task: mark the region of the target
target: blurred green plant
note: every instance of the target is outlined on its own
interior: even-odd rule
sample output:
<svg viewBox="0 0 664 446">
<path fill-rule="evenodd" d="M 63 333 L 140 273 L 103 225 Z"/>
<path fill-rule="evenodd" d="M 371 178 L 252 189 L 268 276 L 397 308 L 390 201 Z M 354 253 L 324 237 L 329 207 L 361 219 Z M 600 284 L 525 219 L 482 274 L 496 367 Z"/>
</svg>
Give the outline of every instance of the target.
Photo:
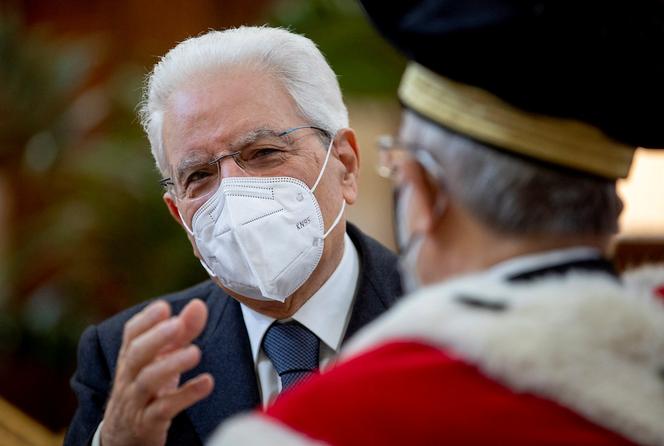
<svg viewBox="0 0 664 446">
<path fill-rule="evenodd" d="M 74 369 L 77 339 L 85 326 L 142 300 L 195 283 L 205 277 L 183 233 L 170 218 L 162 202 L 158 179 L 147 144 L 135 116 L 135 108 L 140 98 L 142 70 L 129 65 L 118 66 L 105 64 L 103 42 L 93 39 L 66 41 L 56 39 L 45 30 L 26 29 L 17 18 L 0 17 L 0 202 L 4 208 L 0 220 L 0 241 L 5 241 L 0 257 L 0 377 L 19 374 L 22 367 L 42 371 L 46 380 L 24 384 L 47 395 L 53 379 L 66 380 Z M 9 397 L 13 393 L 31 391 L 17 388 L 14 380 L 0 384 L 0 392 Z M 48 400 L 40 402 L 49 411 Z"/>
</svg>

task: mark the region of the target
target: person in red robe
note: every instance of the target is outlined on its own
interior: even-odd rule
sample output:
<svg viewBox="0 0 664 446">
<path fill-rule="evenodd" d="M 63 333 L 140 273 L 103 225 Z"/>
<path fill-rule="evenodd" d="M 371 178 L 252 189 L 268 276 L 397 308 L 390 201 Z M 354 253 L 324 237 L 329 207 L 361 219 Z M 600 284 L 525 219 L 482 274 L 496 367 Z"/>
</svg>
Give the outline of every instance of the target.
<svg viewBox="0 0 664 446">
<path fill-rule="evenodd" d="M 607 257 L 611 237 L 617 232 L 622 203 L 616 192 L 616 180 L 627 176 L 635 147 L 664 148 L 664 134 L 660 109 L 664 99 L 664 58 L 660 57 L 664 33 L 663 1 L 597 2 L 487 0 L 479 2 L 444 0 L 385 2 L 363 0 L 364 7 L 379 30 L 411 59 L 398 92 L 404 108 L 399 137 L 381 139 L 382 170 L 395 184 L 395 219 L 403 280 L 409 295 L 396 307 L 354 336 L 335 365 L 286 393 L 264 411 L 241 416 L 223 425 L 211 439 L 211 445 L 486 445 L 664 445 L 664 267 L 650 266 L 619 275 Z"/>
</svg>

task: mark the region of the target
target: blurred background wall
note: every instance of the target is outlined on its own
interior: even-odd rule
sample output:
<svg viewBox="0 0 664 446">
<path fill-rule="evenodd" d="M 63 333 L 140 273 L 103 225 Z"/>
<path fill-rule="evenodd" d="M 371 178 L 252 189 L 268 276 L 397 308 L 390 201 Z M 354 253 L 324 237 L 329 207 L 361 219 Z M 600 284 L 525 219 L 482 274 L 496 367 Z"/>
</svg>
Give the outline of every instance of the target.
<svg viewBox="0 0 664 446">
<path fill-rule="evenodd" d="M 350 220 L 393 248 L 390 186 L 375 174 L 375 137 L 397 130 L 399 109 L 394 93 L 405 61 L 376 35 L 353 0 L 73 0 L 0 0 L 0 397 L 54 432 L 63 432 L 77 404 L 67 385 L 75 366 L 76 342 L 83 328 L 137 302 L 187 286 L 205 278 L 181 229 L 171 220 L 162 202 L 157 173 L 135 114 L 143 79 L 157 59 L 180 40 L 205 31 L 243 24 L 284 25 L 315 40 L 325 54 L 339 78 L 361 146 L 360 201 L 349 210 Z M 627 203 L 621 236 L 632 243 L 658 244 L 664 231 L 663 156 L 638 154 L 631 181 L 620 186 Z"/>
</svg>

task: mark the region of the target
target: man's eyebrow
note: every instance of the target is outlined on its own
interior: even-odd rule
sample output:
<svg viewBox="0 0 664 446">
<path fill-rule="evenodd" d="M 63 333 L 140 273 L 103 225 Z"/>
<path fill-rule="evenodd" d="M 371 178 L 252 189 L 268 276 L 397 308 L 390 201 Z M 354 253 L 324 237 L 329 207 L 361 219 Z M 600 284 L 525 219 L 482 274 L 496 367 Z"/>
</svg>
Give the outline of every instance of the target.
<svg viewBox="0 0 664 446">
<path fill-rule="evenodd" d="M 277 137 L 281 134 L 273 129 L 265 127 L 261 127 L 253 130 L 243 135 L 228 145 L 230 153 L 241 149 L 254 143 L 258 140 L 264 137 Z"/>
<path fill-rule="evenodd" d="M 180 161 L 175 173 L 175 177 L 179 182 L 193 166 L 204 165 L 215 160 L 215 155 L 205 154 L 201 155 L 201 152 L 194 152 L 194 153 Z"/>
</svg>

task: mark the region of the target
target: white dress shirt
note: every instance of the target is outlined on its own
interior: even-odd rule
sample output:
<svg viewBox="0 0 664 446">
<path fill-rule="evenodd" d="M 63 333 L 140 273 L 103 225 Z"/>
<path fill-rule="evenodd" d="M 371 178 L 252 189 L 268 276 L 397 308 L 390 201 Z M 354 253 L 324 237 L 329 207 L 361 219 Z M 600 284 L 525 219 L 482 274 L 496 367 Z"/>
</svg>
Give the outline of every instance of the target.
<svg viewBox="0 0 664 446">
<path fill-rule="evenodd" d="M 342 259 L 336 269 L 328 279 L 291 318 L 282 321 L 296 320 L 316 335 L 321 340 L 319 364 L 322 368 L 338 353 L 351 315 L 359 273 L 359 255 L 349 236 L 346 233 Z M 264 335 L 275 319 L 257 312 L 241 304 L 242 311 L 250 342 L 262 402 L 265 407 L 278 395 L 282 388 L 280 379 L 273 365 L 261 347 Z"/>
<path fill-rule="evenodd" d="M 351 315 L 359 273 L 359 255 L 349 236 L 345 233 L 344 250 L 340 263 L 329 278 L 289 320 L 294 319 L 310 330 L 321 340 L 319 363 L 321 367 L 327 364 L 339 351 Z M 242 312 L 250 341 L 262 403 L 266 405 L 274 399 L 281 390 L 280 378 L 261 347 L 263 337 L 269 327 L 275 319 L 261 314 L 241 304 Z M 98 427 L 93 438 L 92 446 L 100 446 L 100 433 L 103 420 Z"/>
</svg>

